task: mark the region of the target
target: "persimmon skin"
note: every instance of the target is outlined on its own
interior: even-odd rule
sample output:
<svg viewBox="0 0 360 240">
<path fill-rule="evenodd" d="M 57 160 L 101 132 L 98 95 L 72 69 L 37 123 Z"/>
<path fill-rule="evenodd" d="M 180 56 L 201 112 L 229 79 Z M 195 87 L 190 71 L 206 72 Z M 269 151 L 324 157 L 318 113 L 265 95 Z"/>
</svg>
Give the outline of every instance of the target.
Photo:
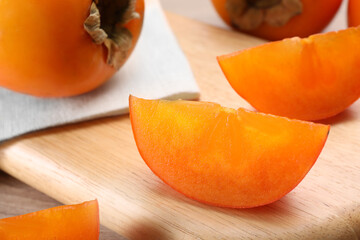
<svg viewBox="0 0 360 240">
<path fill-rule="evenodd" d="M 311 121 L 325 119 L 336 115 L 343 111 L 360 97 L 360 47 L 358 43 L 360 36 L 360 27 L 358 28 L 351 28 L 337 32 L 313 35 L 306 39 L 294 38 L 265 44 L 252 48 L 218 57 L 218 61 L 221 68 L 230 84 L 237 93 L 246 100 L 256 109 L 262 112 L 298 119 Z"/>
<path fill-rule="evenodd" d="M 358 0 L 349 0 L 348 5 L 348 26 L 351 27 L 356 27 L 360 25 L 360 1 Z"/>
<path fill-rule="evenodd" d="M 84 28 L 84 23 L 89 14 L 92 0 L 84 0 L 40 1 L 2 0 L 0 4 L 0 86 L 19 92 L 41 97 L 64 97 L 78 95 L 94 89 L 102 84 L 117 71 L 106 63 L 107 51 L 105 46 L 95 44 Z M 141 18 L 133 20 L 127 24 L 127 28 L 133 33 L 133 49 L 137 41 L 142 26 L 144 11 L 144 0 L 137 0 L 136 11 L 140 14 Z"/>
<path fill-rule="evenodd" d="M 294 17 L 285 25 L 280 27 L 275 27 L 268 25 L 264 23 L 258 28 L 254 30 L 248 31 L 243 31 L 249 34 L 265 39 L 273 41 L 296 36 L 303 38 L 322 31 L 329 23 L 331 21 L 338 10 L 343 0 L 302 0 L 303 4 L 303 11 L 301 14 Z M 220 16 L 228 25 L 232 26 L 229 16 L 225 7 L 226 0 L 212 0 L 213 5 Z"/>
<path fill-rule="evenodd" d="M 147 165 L 157 176 L 174 189 L 190 198 L 200 202 L 216 206 L 234 208 L 249 208 L 269 204 L 279 199 L 296 187 L 312 167 L 319 155 L 326 141 L 330 126 L 311 123 L 247 111 L 243 109 L 238 110 L 225 108 L 215 103 L 181 101 L 146 100 L 130 96 L 130 117 L 135 140 L 140 154 Z"/>
<path fill-rule="evenodd" d="M 64 240 L 98 240 L 99 236 L 99 208 L 97 200 L 81 203 L 83 204 L 61 206 L 19 216 L 2 219 L 0 219 L 0 239 L 3 240 L 23 239 L 30 240 L 47 240 L 51 239 Z"/>
</svg>

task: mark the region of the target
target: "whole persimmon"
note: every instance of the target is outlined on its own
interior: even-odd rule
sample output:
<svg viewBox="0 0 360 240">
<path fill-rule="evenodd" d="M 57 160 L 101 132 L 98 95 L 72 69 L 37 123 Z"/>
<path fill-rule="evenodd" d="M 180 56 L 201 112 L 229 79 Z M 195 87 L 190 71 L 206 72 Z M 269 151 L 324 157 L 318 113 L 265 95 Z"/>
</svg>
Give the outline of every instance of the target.
<svg viewBox="0 0 360 240">
<path fill-rule="evenodd" d="M 212 0 L 213 5 L 223 20 L 229 25 L 241 31 L 269 40 L 279 40 L 285 38 L 297 36 L 302 37 L 306 37 L 312 34 L 320 32 L 327 26 L 334 16 L 341 4 L 342 0 L 253 0 Z"/>
<path fill-rule="evenodd" d="M 351 27 L 359 26 L 360 24 L 360 1 L 358 0 L 349 0 L 348 5 L 348 26 Z"/>
<path fill-rule="evenodd" d="M 41 97 L 61 97 L 78 95 L 89 91 L 101 85 L 115 73 L 124 63 L 131 53 L 138 39 L 142 27 L 144 11 L 144 0 L 80 0 L 42 1 L 30 0 L 26 1 L 20 0 L 2 0 L 0 4 L 0 86 L 16 91 Z"/>
</svg>

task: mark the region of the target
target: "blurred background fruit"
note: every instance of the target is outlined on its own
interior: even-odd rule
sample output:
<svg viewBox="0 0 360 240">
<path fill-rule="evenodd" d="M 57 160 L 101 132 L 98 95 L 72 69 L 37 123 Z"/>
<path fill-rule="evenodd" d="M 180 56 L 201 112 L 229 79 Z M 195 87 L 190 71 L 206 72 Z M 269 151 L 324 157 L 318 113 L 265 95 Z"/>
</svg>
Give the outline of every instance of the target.
<svg viewBox="0 0 360 240">
<path fill-rule="evenodd" d="M 340 6 L 342 0 L 319 0 L 315 1 L 311 0 L 212 0 L 214 7 L 225 22 L 238 30 L 269 40 L 279 40 L 285 38 L 297 36 L 302 37 L 306 37 L 312 34 L 320 32 L 326 27 L 333 18 Z"/>
<path fill-rule="evenodd" d="M 230 29 L 230 26 L 225 23 L 220 17 L 213 6 L 211 0 L 195 0 L 197 1 L 189 0 L 184 0 L 180 1 L 176 0 L 160 0 L 166 10 L 192 18 L 206 23 L 214 25 L 218 27 Z M 347 25 L 346 21 L 347 7 L 348 0 L 343 0 L 343 3 L 335 17 L 330 23 L 323 31 L 326 32 L 345 28 Z"/>
</svg>

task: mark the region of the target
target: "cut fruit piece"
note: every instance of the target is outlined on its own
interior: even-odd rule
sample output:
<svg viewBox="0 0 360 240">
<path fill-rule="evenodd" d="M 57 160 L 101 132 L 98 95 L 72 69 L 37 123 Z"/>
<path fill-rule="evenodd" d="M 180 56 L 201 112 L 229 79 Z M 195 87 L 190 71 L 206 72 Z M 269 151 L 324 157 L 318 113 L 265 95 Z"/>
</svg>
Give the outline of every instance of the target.
<svg viewBox="0 0 360 240">
<path fill-rule="evenodd" d="M 355 27 L 360 25 L 360 1 L 358 0 L 349 0 L 348 5 L 348 15 L 347 13 L 348 19 L 348 26 L 351 27 Z"/>
<path fill-rule="evenodd" d="M 55 239 L 60 240 L 98 240 L 99 236 L 99 209 L 97 200 L 86 202 L 81 204 L 61 206 L 23 215 L 4 219 L 0 219 L 0 239 L 3 240 L 23 239 L 30 240 L 32 239 L 41 240 Z"/>
<path fill-rule="evenodd" d="M 350 28 L 343 31 L 314 35 L 306 39 L 294 38 L 266 44 L 231 54 L 218 57 L 218 61 L 231 86 L 256 109 L 262 112 L 305 120 L 319 120 L 333 116 L 343 111 L 359 98 L 360 94 L 360 28 Z"/>
<path fill-rule="evenodd" d="M 151 170 L 166 183 L 176 190 L 191 198 L 211 205 L 235 208 L 246 208 L 264 205 L 278 200 L 298 185 L 312 167 L 319 155 L 326 141 L 329 130 L 329 126 L 247 111 L 243 109 L 236 110 L 222 107 L 216 103 L 181 101 L 146 100 L 130 96 L 130 114 L 133 132 L 138 149 L 142 157 Z"/>
</svg>

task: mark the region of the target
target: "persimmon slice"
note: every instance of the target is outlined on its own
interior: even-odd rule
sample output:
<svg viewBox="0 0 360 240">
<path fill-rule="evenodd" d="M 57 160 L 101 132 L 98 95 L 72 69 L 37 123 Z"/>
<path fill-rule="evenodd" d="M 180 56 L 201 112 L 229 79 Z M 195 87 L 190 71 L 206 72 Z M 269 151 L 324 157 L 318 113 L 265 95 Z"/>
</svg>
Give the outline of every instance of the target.
<svg viewBox="0 0 360 240">
<path fill-rule="evenodd" d="M 312 167 L 319 155 L 325 143 L 329 130 L 329 126 L 247 111 L 243 109 L 238 110 L 226 108 L 214 103 L 182 101 L 146 100 L 130 96 L 130 112 L 132 127 L 136 143 L 141 156 L 149 167 L 157 176 L 174 189 L 193 199 L 212 205 L 235 208 L 248 208 L 267 204 L 278 200 L 298 185 Z"/>
<path fill-rule="evenodd" d="M 29 240 L 33 239 L 40 240 L 47 240 L 51 239 L 64 240 L 98 240 L 99 236 L 99 213 L 98 202 L 95 200 L 76 205 L 69 205 L 61 206 L 19 216 L 12 217 L 4 219 L 0 219 L 0 239 L 3 240 L 24 239 Z"/>
<path fill-rule="evenodd" d="M 348 26 L 353 27 L 359 26 L 360 24 L 360 1 L 358 0 L 349 0 L 348 3 L 348 15 L 347 13 L 348 21 Z"/>
<path fill-rule="evenodd" d="M 226 55 L 218 57 L 218 61 L 226 77 L 234 90 L 259 111 L 304 120 L 319 120 L 333 116 L 343 111 L 360 97 L 360 28 L 350 28 L 345 30 L 323 34 L 314 35 L 304 39 L 296 38 L 286 39 L 282 41 L 274 42 Z"/>
</svg>

